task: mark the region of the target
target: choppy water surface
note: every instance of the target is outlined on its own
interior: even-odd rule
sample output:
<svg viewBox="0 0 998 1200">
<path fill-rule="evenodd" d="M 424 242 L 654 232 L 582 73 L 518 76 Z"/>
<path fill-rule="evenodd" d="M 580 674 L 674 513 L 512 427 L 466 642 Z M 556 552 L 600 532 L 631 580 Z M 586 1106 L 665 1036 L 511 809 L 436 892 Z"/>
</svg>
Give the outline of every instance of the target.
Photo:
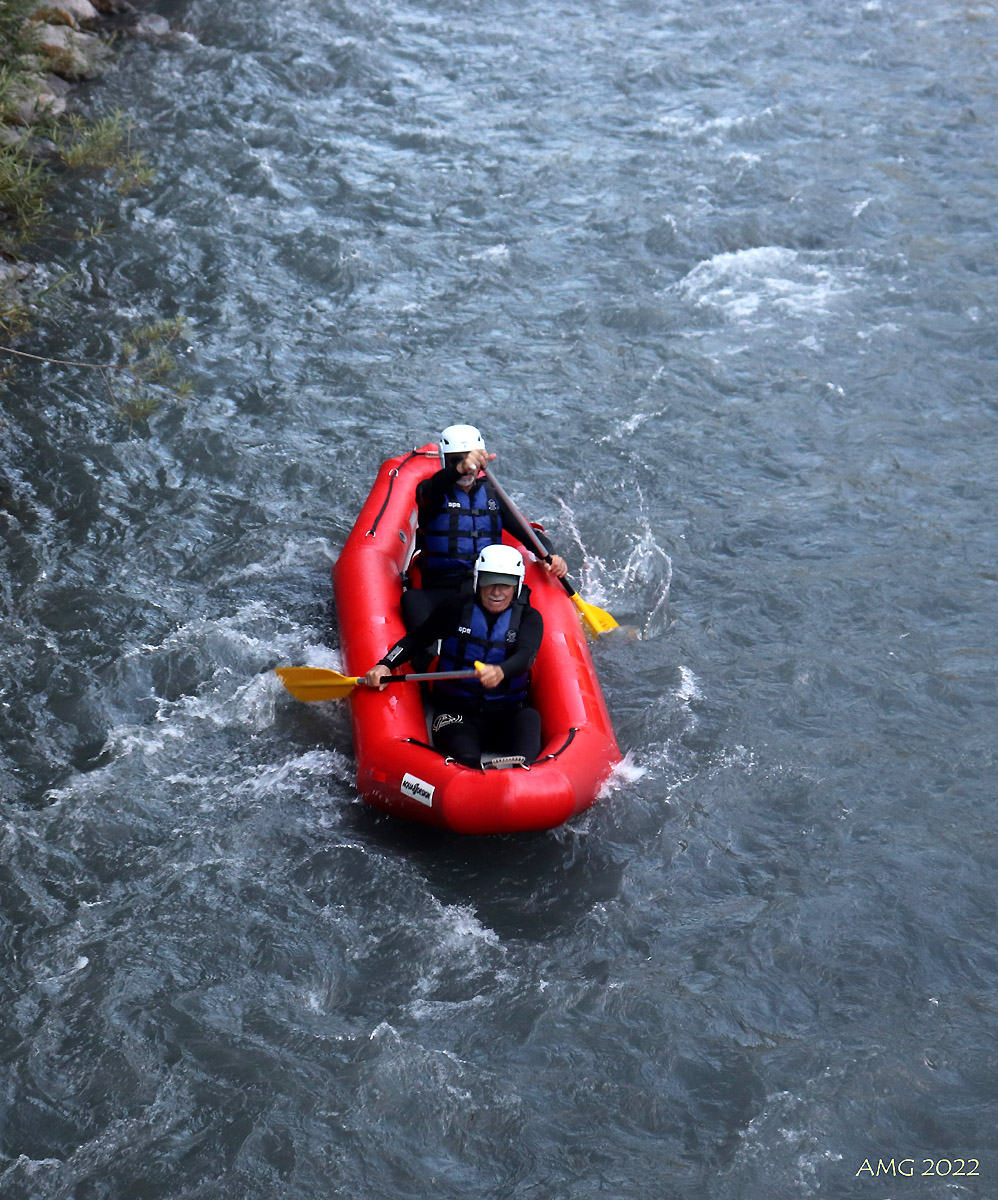
<svg viewBox="0 0 998 1200">
<path fill-rule="evenodd" d="M 990 1197 L 998 1190 L 995 902 L 995 250 L 998 15 L 993 5 L 930 0 L 562 3 L 160 3 L 175 36 L 122 48 L 119 71 L 89 89 L 92 106 L 133 110 L 157 181 L 121 204 L 90 180 L 63 197 L 66 208 L 115 222 L 103 240 L 57 247 L 76 274 L 22 349 L 53 358 L 102 363 L 134 326 L 181 311 L 190 321 L 193 398 L 133 431 L 117 419 L 97 372 L 25 363 L 4 393 L 3 679 L 0 1191 L 6 1200 L 436 1197 L 647 1200 Z M 573 824 L 540 837 L 446 838 L 377 817 L 357 799 L 344 707 L 295 705 L 269 672 L 279 662 L 337 663 L 327 572 L 383 457 L 427 440 L 454 419 L 483 425 L 503 481 L 567 556 L 582 593 L 631 629 L 593 648 L 627 763 L 611 794 Z"/>
</svg>

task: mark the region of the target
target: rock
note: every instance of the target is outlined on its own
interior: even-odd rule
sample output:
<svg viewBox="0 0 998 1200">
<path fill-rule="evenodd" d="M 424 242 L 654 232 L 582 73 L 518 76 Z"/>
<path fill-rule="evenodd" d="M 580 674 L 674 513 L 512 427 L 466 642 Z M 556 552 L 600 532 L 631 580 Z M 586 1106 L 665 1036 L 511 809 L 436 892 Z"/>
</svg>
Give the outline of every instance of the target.
<svg viewBox="0 0 998 1200">
<path fill-rule="evenodd" d="M 10 120 L 16 125 L 31 125 L 45 118 L 58 116 L 66 111 L 65 93 L 48 84 L 49 79 L 56 79 L 52 76 L 27 77 L 13 86 L 8 98 Z M 60 79 L 59 83 L 68 91 L 68 85 Z"/>
<path fill-rule="evenodd" d="M 65 25 L 45 25 L 40 26 L 38 32 L 38 52 L 45 57 L 52 72 L 58 76 L 71 80 L 92 78 L 99 74 L 106 61 L 110 58 L 110 52 L 106 45 L 95 35 L 79 31 Z"/>
<path fill-rule="evenodd" d="M 129 0 L 91 0 L 95 7 L 103 14 L 135 14 L 136 10 Z"/>
<path fill-rule="evenodd" d="M 99 19 L 99 13 L 90 0 L 39 0 L 32 14 L 32 19 L 40 19 L 48 24 L 65 25 L 75 28 L 96 26 Z"/>
<path fill-rule="evenodd" d="M 64 98 L 70 95 L 72 88 L 71 84 L 67 81 L 57 76 L 47 72 L 42 78 L 42 82 L 47 89 L 55 95 Z"/>
<path fill-rule="evenodd" d="M 36 98 L 36 110 L 41 116 L 48 117 L 60 116 L 66 111 L 67 103 L 64 98 L 48 90 L 41 89 Z"/>
<path fill-rule="evenodd" d="M 138 38 L 152 38 L 165 36 L 170 33 L 170 23 L 166 18 L 153 14 L 141 14 L 133 25 L 129 26 L 124 32 L 131 36 Z"/>
</svg>

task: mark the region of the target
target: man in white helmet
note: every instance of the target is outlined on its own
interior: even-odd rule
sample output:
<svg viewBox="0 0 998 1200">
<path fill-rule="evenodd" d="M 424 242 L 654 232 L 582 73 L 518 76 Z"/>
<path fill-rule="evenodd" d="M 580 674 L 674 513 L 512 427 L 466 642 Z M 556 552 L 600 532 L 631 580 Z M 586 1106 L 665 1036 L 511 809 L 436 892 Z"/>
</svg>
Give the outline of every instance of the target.
<svg viewBox="0 0 998 1200">
<path fill-rule="evenodd" d="M 445 595 L 461 588 L 468 581 L 476 558 L 484 547 L 501 543 L 504 528 L 523 541 L 526 537 L 518 521 L 480 472 L 496 456 L 487 452 L 480 430 L 470 425 L 452 425 L 443 430 L 438 441 L 441 469 L 416 486 L 417 542 L 422 590 L 407 589 L 403 596 L 402 615 L 407 629 L 415 629 Z M 567 565 L 562 557 L 553 554 L 548 568 L 558 579 L 567 573 Z M 535 531 L 547 550 L 551 547 L 543 532 Z"/>
<path fill-rule="evenodd" d="M 540 647 L 543 634 L 543 616 L 529 604 L 530 589 L 523 583 L 525 571 L 522 555 L 513 546 L 492 545 L 481 551 L 473 565 L 473 591 L 453 593 L 440 602 L 423 622 L 394 645 L 365 675 L 367 686 L 382 688 L 393 667 L 411 661 L 414 655 L 440 640 L 439 670 L 446 671 L 470 669 L 480 662 L 477 679 L 437 681 L 433 689 L 434 716 L 431 735 L 438 749 L 467 766 L 479 766 L 483 749 L 521 757 L 529 765 L 540 752 L 541 726 L 539 713 L 529 705 L 529 671 Z"/>
</svg>

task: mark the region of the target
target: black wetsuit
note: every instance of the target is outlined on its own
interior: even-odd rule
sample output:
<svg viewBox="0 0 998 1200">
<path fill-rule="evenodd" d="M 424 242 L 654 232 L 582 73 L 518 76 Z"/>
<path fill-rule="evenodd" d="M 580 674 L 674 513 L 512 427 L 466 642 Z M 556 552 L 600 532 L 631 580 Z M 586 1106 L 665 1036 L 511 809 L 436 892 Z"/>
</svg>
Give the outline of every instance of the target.
<svg viewBox="0 0 998 1200">
<path fill-rule="evenodd" d="M 480 699 L 439 695 L 432 729 L 434 744 L 445 753 L 466 765 L 479 766 L 483 749 L 514 755 L 522 755 L 527 763 L 533 762 L 540 752 L 541 726 L 539 713 L 528 704 L 496 705 L 488 701 L 486 689 L 481 689 Z M 458 592 L 447 595 L 416 628 L 401 639 L 378 661 L 393 668 L 406 662 L 435 642 L 450 637 L 460 623 L 468 596 Z M 535 660 L 543 635 L 543 617 L 526 601 L 519 621 L 515 650 L 500 664 L 506 681 L 526 673 Z M 486 620 L 490 627 L 499 617 L 485 612 Z"/>
<path fill-rule="evenodd" d="M 471 569 L 471 563 L 466 569 L 446 574 L 421 570 L 421 585 L 419 589 L 407 588 L 402 597 L 402 617 L 407 630 L 415 630 L 442 600 L 462 587 L 470 579 Z M 422 540 L 419 531 L 426 527 L 444 506 L 449 492 L 456 487 L 460 477 L 456 464 L 442 468 L 429 478 L 421 481 L 416 487 L 417 521 L 417 549 L 422 549 Z M 527 533 L 503 500 L 496 496 L 502 528 L 508 530 L 527 547 L 532 546 Z M 552 550 L 549 540 L 541 530 L 533 530 L 534 534 L 548 553 Z"/>
</svg>

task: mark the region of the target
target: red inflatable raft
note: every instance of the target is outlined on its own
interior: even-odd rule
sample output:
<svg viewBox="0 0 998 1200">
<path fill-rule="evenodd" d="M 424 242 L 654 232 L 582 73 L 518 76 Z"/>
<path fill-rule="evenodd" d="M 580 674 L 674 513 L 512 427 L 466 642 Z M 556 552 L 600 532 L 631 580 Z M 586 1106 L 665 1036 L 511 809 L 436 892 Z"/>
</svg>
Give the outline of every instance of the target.
<svg viewBox="0 0 998 1200">
<path fill-rule="evenodd" d="M 431 747 L 420 686 L 412 682 L 378 692 L 358 686 L 350 696 L 358 789 L 367 803 L 390 814 L 470 835 L 554 828 L 590 806 L 621 756 L 594 669 L 580 617 L 568 595 L 527 552 L 526 581 L 532 590 L 531 602 L 544 615 L 544 639 L 532 672 L 531 701 L 542 717 L 542 753 L 535 764 L 504 769 L 474 769 L 457 764 Z M 402 576 L 412 556 L 416 518 L 414 496 L 417 483 L 440 469 L 436 446 L 430 445 L 384 463 L 332 572 L 344 671 L 357 676 L 369 669 L 404 632 L 400 611 Z"/>
</svg>

